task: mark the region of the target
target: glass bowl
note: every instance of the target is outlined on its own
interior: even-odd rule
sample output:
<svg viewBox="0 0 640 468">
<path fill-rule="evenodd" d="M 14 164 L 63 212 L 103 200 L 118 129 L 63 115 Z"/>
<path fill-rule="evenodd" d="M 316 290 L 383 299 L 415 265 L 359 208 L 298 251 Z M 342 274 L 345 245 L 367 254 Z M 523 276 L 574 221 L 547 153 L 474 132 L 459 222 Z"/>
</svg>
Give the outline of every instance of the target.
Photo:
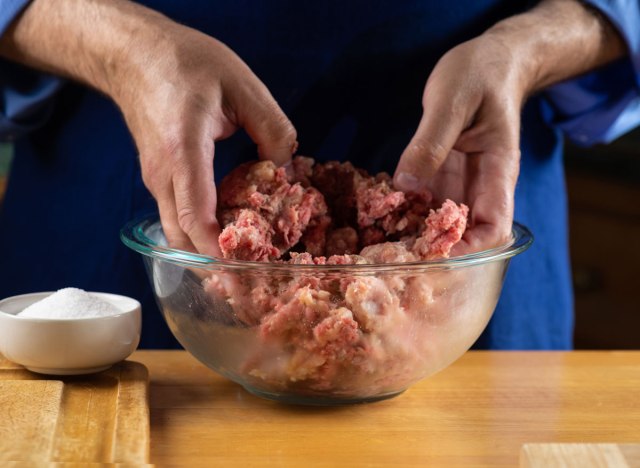
<svg viewBox="0 0 640 468">
<path fill-rule="evenodd" d="M 526 227 L 514 222 L 512 242 L 496 248 L 456 258 L 397 264 L 311 265 L 252 262 L 214 258 L 168 248 L 158 218 L 149 217 L 128 223 L 121 231 L 121 238 L 127 246 L 142 254 L 157 302 L 171 331 L 186 350 L 207 366 L 259 396 L 292 404 L 331 405 L 380 400 L 398 395 L 414 383 L 443 369 L 467 351 L 485 328 L 497 303 L 510 259 L 530 247 L 533 237 Z"/>
</svg>

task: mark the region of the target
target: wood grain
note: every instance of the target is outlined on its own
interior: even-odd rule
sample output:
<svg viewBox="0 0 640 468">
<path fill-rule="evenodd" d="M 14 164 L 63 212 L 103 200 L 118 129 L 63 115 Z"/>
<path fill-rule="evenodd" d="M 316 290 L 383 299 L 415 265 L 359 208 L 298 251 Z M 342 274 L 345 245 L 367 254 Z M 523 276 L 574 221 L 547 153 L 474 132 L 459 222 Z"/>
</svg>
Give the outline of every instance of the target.
<svg viewBox="0 0 640 468">
<path fill-rule="evenodd" d="M 148 462 L 149 458 L 150 436 L 148 399 L 148 371 L 143 365 L 133 362 L 127 362 L 117 367 L 112 367 L 107 373 L 111 375 L 117 374 L 119 388 L 112 459 L 123 463 Z"/>
<path fill-rule="evenodd" d="M 7 380 L 0 382 L 0 407 L 2 415 L 0 422 L 0 461 L 6 462 L 11 461 L 42 462 L 50 460 L 54 443 L 54 435 L 61 405 L 63 389 L 62 381 L 31 381 Z"/>
<path fill-rule="evenodd" d="M 586 467 L 593 468 L 635 468 L 640 467 L 640 444 L 629 444 L 625 445 L 611 444 L 526 444 L 521 451 L 520 468 L 582 468 Z"/>
<path fill-rule="evenodd" d="M 0 357 L 0 407 L 4 417 L 0 417 L 0 460 L 23 462 L 27 461 L 86 464 L 91 463 L 122 463 L 134 465 L 145 465 L 149 458 L 149 421 L 147 397 L 148 372 L 142 364 L 131 362 L 123 362 L 104 372 L 85 376 L 44 376 L 30 372 Z"/>
<path fill-rule="evenodd" d="M 640 352 L 469 352 L 446 370 L 419 383 L 397 398 L 376 403 L 335 408 L 313 408 L 286 406 L 258 398 L 206 368 L 184 351 L 138 351 L 130 358 L 146 365 L 150 371 L 151 462 L 160 465 L 244 467 L 248 466 L 285 467 L 384 466 L 517 466 L 522 445 L 529 443 L 632 443 L 640 441 Z"/>
<path fill-rule="evenodd" d="M 624 444 L 618 446 L 620 450 L 631 467 L 636 468 L 640 467 L 640 444 Z"/>
</svg>

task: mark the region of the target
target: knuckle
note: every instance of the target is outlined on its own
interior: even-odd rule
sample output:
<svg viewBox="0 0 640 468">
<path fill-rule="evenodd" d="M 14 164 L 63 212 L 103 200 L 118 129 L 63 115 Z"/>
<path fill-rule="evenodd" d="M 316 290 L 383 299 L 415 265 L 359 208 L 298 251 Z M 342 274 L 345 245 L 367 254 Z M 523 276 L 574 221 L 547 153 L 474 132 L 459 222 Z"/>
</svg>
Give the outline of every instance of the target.
<svg viewBox="0 0 640 468">
<path fill-rule="evenodd" d="M 189 236 L 194 230 L 196 225 L 197 219 L 196 214 L 194 210 L 191 206 L 184 206 L 179 208 L 177 214 L 179 228 Z"/>
<path fill-rule="evenodd" d="M 166 136 L 166 137 L 162 142 L 159 160 L 166 159 L 175 164 L 180 163 L 184 156 L 188 151 L 190 145 L 187 139 L 175 133 Z"/>
<path fill-rule="evenodd" d="M 517 181 L 519 175 L 521 152 L 518 147 L 511 149 L 505 149 L 498 155 L 507 181 L 510 187 L 514 187 Z"/>
<path fill-rule="evenodd" d="M 140 166 L 142 179 L 144 184 L 150 191 L 153 195 L 157 197 L 157 193 L 163 189 L 168 183 L 168 182 L 161 164 L 158 163 L 158 158 L 147 155 L 140 155 Z"/>
<path fill-rule="evenodd" d="M 291 143 L 297 139 L 297 133 L 289 119 L 280 111 L 276 113 L 275 117 L 271 116 L 265 122 L 266 130 L 275 141 Z"/>
<path fill-rule="evenodd" d="M 286 115 L 281 109 L 275 100 L 269 95 L 263 99 L 262 108 L 260 121 L 258 125 L 260 127 L 272 137 L 278 139 L 295 138 L 296 132 L 292 124 Z"/>
<path fill-rule="evenodd" d="M 438 143 L 422 138 L 415 138 L 410 145 L 410 151 L 413 165 L 419 170 L 426 172 L 432 171 L 440 165 L 447 155 L 446 149 Z"/>
<path fill-rule="evenodd" d="M 286 146 L 289 147 L 293 146 L 297 140 L 297 132 L 292 123 L 284 116 L 284 120 L 282 130 L 282 135 L 281 139 Z"/>
<path fill-rule="evenodd" d="M 287 117 L 280 112 L 273 116 L 273 114 L 266 118 L 259 124 L 260 132 L 257 136 L 256 142 L 258 143 L 260 157 L 264 157 L 271 158 L 289 156 L 293 154 L 297 149 L 298 144 L 297 139 L 297 132 Z"/>
</svg>

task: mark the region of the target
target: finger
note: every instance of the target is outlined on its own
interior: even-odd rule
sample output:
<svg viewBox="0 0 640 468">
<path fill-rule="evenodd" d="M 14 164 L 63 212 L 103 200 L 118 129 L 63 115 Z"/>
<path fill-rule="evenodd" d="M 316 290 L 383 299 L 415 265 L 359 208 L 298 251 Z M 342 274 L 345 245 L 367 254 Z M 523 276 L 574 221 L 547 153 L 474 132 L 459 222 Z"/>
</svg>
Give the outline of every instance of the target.
<svg viewBox="0 0 640 468">
<path fill-rule="evenodd" d="M 182 230 L 179 226 L 172 185 L 168 186 L 170 187 L 154 193 L 158 207 L 160 219 L 164 234 L 170 247 L 191 252 L 197 252 L 189 238 Z"/>
<path fill-rule="evenodd" d="M 289 161 L 297 149 L 297 133 L 293 125 L 264 85 L 258 81 L 252 88 L 250 92 L 241 95 L 235 107 L 239 123 L 258 146 L 258 154 L 261 159 L 268 159 L 273 161 L 278 165 L 282 165 Z"/>
<path fill-rule="evenodd" d="M 511 231 L 514 209 L 514 195 L 516 182 L 519 170 L 519 150 L 513 149 L 494 154 L 485 154 L 477 159 L 477 175 L 470 187 L 469 194 L 469 199 L 473 200 L 474 213 L 472 219 L 472 225 L 480 227 L 487 225 L 493 228 L 493 239 L 496 244 L 503 243 L 508 239 Z"/>
<path fill-rule="evenodd" d="M 475 140 L 481 151 L 477 158 L 470 158 L 468 162 L 472 173 L 468 199 L 472 201 L 472 228 L 469 233 L 468 240 L 477 250 L 501 245 L 510 240 L 513 220 L 515 189 L 520 167 L 520 115 L 518 106 L 505 106 L 494 100 L 490 100 L 479 119 L 482 123 L 469 131 L 460 141 L 464 146 L 468 141 Z"/>
<path fill-rule="evenodd" d="M 161 223 L 163 227 L 163 231 L 170 247 L 176 249 L 189 252 L 198 253 L 200 252 L 193 244 L 189 238 L 180 227 L 176 216 L 177 212 L 175 204 L 175 200 L 172 188 L 160 197 L 156 197 L 160 215 Z M 209 277 L 201 268 L 187 268 L 193 275 L 201 281 Z M 207 254 L 213 256 L 211 252 Z"/>
<path fill-rule="evenodd" d="M 467 200 L 467 177 L 466 173 L 467 167 L 467 154 L 453 149 L 449 154 L 439 169 L 437 175 L 429 184 L 429 188 L 433 195 L 433 203 L 438 205 L 443 203 L 447 199 L 458 201 L 462 201 Z"/>
<path fill-rule="evenodd" d="M 220 233 L 220 227 L 216 218 L 216 194 L 213 175 L 213 160 L 214 144 L 212 139 L 202 137 L 199 141 L 187 140 L 174 157 L 175 165 L 172 174 L 172 180 L 175 203 L 175 218 L 180 229 L 187 237 L 199 253 L 211 256 L 220 256 L 221 252 L 218 245 L 218 237 Z"/>
<path fill-rule="evenodd" d="M 466 123 L 466 112 L 462 110 L 456 110 L 457 106 L 452 105 L 453 100 L 447 99 L 444 94 L 440 94 L 425 92 L 424 107 L 423 115 L 415 134 L 402 154 L 394 175 L 394 185 L 401 190 L 408 191 L 424 190 L 431 179 L 441 166 L 454 146 Z"/>
<path fill-rule="evenodd" d="M 510 240 L 513 219 L 515 186 L 519 170 L 519 160 L 520 154 L 518 149 L 507 149 L 501 151 L 468 155 L 468 160 L 471 183 L 468 190 L 468 198 L 471 202 L 469 226 L 463 237 L 462 242 L 454 248 L 453 255 L 460 255 L 466 253 L 474 252 L 502 245 Z"/>
</svg>

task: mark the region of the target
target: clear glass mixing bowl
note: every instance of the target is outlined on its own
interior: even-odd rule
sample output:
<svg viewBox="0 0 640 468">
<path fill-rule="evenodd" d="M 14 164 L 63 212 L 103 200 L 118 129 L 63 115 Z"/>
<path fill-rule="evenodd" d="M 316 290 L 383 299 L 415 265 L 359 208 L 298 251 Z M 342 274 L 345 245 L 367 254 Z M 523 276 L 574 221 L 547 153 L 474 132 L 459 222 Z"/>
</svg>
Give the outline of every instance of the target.
<svg viewBox="0 0 640 468">
<path fill-rule="evenodd" d="M 210 368 L 245 387 L 250 393 L 287 403 L 329 405 L 373 401 L 398 395 L 414 383 L 446 367 L 468 350 L 486 326 L 497 303 L 510 259 L 530 247 L 532 236 L 527 227 L 514 223 L 512 241 L 500 247 L 460 257 L 440 260 L 398 264 L 326 265 L 299 265 L 237 261 L 209 257 L 169 248 L 157 218 L 148 217 L 128 224 L 121 231 L 122 242 L 143 256 L 157 301 L 172 332 L 185 349 Z"/>
</svg>

